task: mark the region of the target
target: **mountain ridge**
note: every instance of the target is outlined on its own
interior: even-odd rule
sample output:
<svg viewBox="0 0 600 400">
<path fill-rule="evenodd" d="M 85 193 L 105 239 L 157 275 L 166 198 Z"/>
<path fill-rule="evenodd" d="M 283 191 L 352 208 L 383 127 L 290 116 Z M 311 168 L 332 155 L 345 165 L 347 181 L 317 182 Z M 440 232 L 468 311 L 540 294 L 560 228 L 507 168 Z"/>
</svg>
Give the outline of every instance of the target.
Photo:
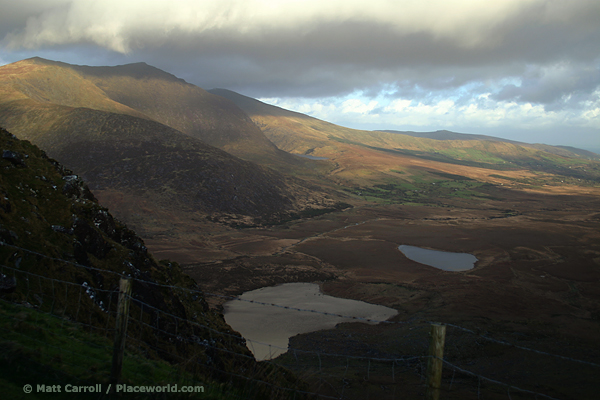
<svg viewBox="0 0 600 400">
<path fill-rule="evenodd" d="M 303 119 L 316 122 L 318 121 L 338 127 L 342 129 L 346 129 L 354 131 L 392 133 L 414 137 L 444 141 L 445 140 L 459 140 L 468 141 L 477 140 L 502 142 L 525 146 L 564 155 L 580 155 L 588 157 L 600 159 L 600 157 L 592 152 L 570 146 L 555 146 L 536 143 L 529 143 L 487 135 L 459 133 L 447 130 L 440 130 L 429 132 L 403 131 L 397 130 L 382 130 L 366 131 L 342 127 L 305 114 L 289 110 L 262 102 L 258 100 L 227 89 L 215 88 L 207 91 L 228 98 L 234 102 L 252 117 L 271 116 L 286 117 Z M 561 151 L 558 149 L 563 149 L 567 151 Z"/>
<path fill-rule="evenodd" d="M 377 130 L 377 132 L 393 133 L 438 140 L 479 140 L 505 142 L 546 151 L 553 154 L 569 156 L 578 155 L 593 160 L 600 160 L 600 155 L 590 151 L 571 146 L 555 145 L 549 145 L 538 143 L 530 143 L 513 140 L 492 136 L 476 134 L 469 134 L 461 133 L 445 130 L 439 130 L 431 132 L 399 131 L 400 130 Z"/>
<path fill-rule="evenodd" d="M 399 180 L 408 183 L 436 170 L 445 174 L 460 175 L 488 183 L 515 186 L 515 182 L 535 182 L 531 178 L 538 174 L 537 182 L 554 185 L 564 182 L 563 176 L 575 183 L 572 179 L 584 180 L 592 185 L 600 181 L 600 171 L 595 154 L 580 150 L 572 151 L 568 148 L 536 144 L 532 145 L 514 141 L 500 140 L 490 136 L 460 134 L 448 131 L 420 134 L 412 132 L 384 131 L 368 131 L 342 127 L 325 121 L 270 105 L 228 90 L 217 89 L 212 92 L 228 97 L 246 111 L 270 140 L 283 150 L 296 154 L 324 157 L 331 166 L 328 174 L 332 179 L 340 178 L 358 185 L 386 184 Z M 494 171 L 503 171 L 502 176 Z"/>
<path fill-rule="evenodd" d="M 0 123 L 21 137 L 40 145 L 52 156 L 66 163 L 89 181 L 91 186 L 110 208 L 115 190 L 133 202 L 152 203 L 154 216 L 162 215 L 154 227 L 144 227 L 142 221 L 135 225 L 143 233 L 171 231 L 172 211 L 185 220 L 191 220 L 187 214 L 218 220 L 225 217 L 233 224 L 248 224 L 277 221 L 308 208 L 328 208 L 336 202 L 313 185 L 237 157 L 190 134 L 164 124 L 145 113 L 114 100 L 115 96 L 108 88 L 115 88 L 116 82 L 107 82 L 104 89 L 100 88 L 102 81 L 91 82 L 74 67 L 63 67 L 63 63 L 34 59 L 0 67 Z M 220 120 L 226 120 L 232 115 L 254 131 L 262 133 L 237 106 L 225 99 L 206 93 L 201 89 L 143 63 L 143 68 L 152 72 L 151 80 L 158 76 L 178 85 L 190 88 L 192 97 L 204 96 L 210 104 L 216 103 L 223 113 L 216 119 L 207 121 L 219 130 Z M 154 86 L 144 87 L 145 72 L 136 78 L 129 77 L 128 69 L 135 69 L 141 65 L 126 68 L 116 67 L 89 67 L 94 71 L 112 76 L 123 75 L 129 89 L 138 84 L 138 93 L 150 92 Z M 241 140 L 231 146 L 240 146 L 254 157 L 269 158 L 264 152 Z M 282 152 L 269 143 L 268 148 L 276 160 Z M 156 107 L 166 100 L 154 98 L 140 101 L 146 105 L 156 101 Z M 111 195 L 103 198 L 105 188 L 111 189 Z M 228 129 L 235 131 L 237 126 L 234 122 Z M 199 106 L 197 113 L 202 114 L 205 108 Z M 60 85 L 65 80 L 71 84 Z"/>
<path fill-rule="evenodd" d="M 443 181 L 448 187 L 465 178 L 485 184 L 500 185 L 517 189 L 548 191 L 564 184 L 567 191 L 579 185 L 585 191 L 600 183 L 600 165 L 564 149 L 558 154 L 517 144 L 491 140 L 438 140 L 388 132 L 354 130 L 267 104 L 224 89 L 206 91 L 165 72 L 145 64 L 105 67 L 69 66 L 36 58 L 0 67 L 0 123 L 20 136 L 39 144 L 69 162 L 88 180 L 102 202 L 147 238 L 162 240 L 207 229 L 207 222 L 224 222 L 234 227 L 277 223 L 301 216 L 336 210 L 348 204 L 365 205 L 364 193 L 373 193 L 391 202 L 412 201 L 411 193 L 430 193 L 426 188 Z M 217 135 L 222 153 L 206 150 L 211 134 Z M 232 157 L 236 147 L 244 154 L 243 159 L 258 162 L 250 165 Z M 454 190 L 446 189 L 441 195 L 452 198 Z M 62 87 L 62 80 L 76 79 Z M 297 155 L 310 155 L 312 160 Z"/>
<path fill-rule="evenodd" d="M 230 101 L 212 94 L 169 73 L 142 62 L 115 66 L 100 67 L 94 66 L 80 66 L 36 57 L 3 66 L 0 70 L 0 78 L 12 72 L 12 83 L 0 82 L 0 92 L 6 96 L 6 86 L 12 86 L 12 92 L 21 92 L 25 97 L 42 102 L 75 107 L 83 107 L 125 114 L 155 120 L 247 160 L 269 162 L 276 166 L 293 162 L 293 159 L 273 145 L 242 111 Z"/>
</svg>

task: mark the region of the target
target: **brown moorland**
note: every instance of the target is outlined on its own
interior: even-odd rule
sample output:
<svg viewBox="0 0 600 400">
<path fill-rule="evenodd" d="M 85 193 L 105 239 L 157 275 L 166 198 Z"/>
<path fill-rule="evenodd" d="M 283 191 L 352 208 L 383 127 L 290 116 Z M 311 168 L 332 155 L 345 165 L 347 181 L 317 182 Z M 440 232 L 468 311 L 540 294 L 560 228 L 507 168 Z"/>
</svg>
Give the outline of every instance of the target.
<svg viewBox="0 0 600 400">
<path fill-rule="evenodd" d="M 186 271 L 209 293 L 235 295 L 254 289 L 286 282 L 319 281 L 326 294 L 394 307 L 400 314 L 393 320 L 409 324 L 374 326 L 359 324 L 343 324 L 335 329 L 296 336 L 290 341 L 293 348 L 345 354 L 378 354 L 384 357 L 406 357 L 427 353 L 427 321 L 441 321 L 475 331 L 477 336 L 449 326 L 446 352 L 448 360 L 483 376 L 560 398 L 591 398 L 597 389 L 594 369 L 572 361 L 566 371 L 564 360 L 529 352 L 482 339 L 479 334 L 557 355 L 595 363 L 600 355 L 597 338 L 600 312 L 600 196 L 544 194 L 494 187 L 494 195 L 502 198 L 473 202 L 471 206 L 391 205 L 365 204 L 352 209 L 278 227 L 249 229 L 213 234 L 210 240 L 213 261 L 186 265 Z M 478 258 L 475 268 L 465 272 L 446 272 L 408 260 L 397 248 L 400 243 L 445 251 L 472 253 Z M 419 397 L 422 390 L 419 379 L 408 373 L 398 387 L 382 377 L 381 388 L 371 381 L 370 394 L 394 399 L 391 389 L 401 387 L 408 398 Z M 477 398 L 477 382 L 448 368 L 444 374 L 447 384 L 454 379 L 454 389 L 444 392 L 444 398 Z M 364 386 L 359 377 L 349 379 L 351 398 L 365 398 Z M 506 397 L 506 387 L 487 385 L 485 394 L 494 398 Z M 292 355 L 283 355 L 278 360 L 283 364 L 294 364 Z M 214 296 L 209 303 L 218 307 L 224 300 Z"/>
<path fill-rule="evenodd" d="M 491 342 L 488 337 L 595 364 L 600 357 L 597 334 L 600 317 L 600 163 L 584 154 L 489 140 L 438 140 L 385 132 L 355 131 L 284 110 L 254 105 L 253 111 L 241 105 L 266 137 L 282 151 L 328 158 L 324 160 L 282 159 L 285 168 L 314 185 L 293 191 L 296 215 L 274 221 L 246 218 L 232 210 L 207 215 L 201 208 L 190 213 L 171 200 L 170 191 L 176 184 L 198 182 L 205 195 L 197 199 L 222 204 L 218 189 L 228 194 L 235 184 L 210 186 L 192 176 L 183 180 L 177 176 L 209 152 L 191 134 L 160 123 L 160 110 L 148 103 L 143 108 L 155 116 L 136 116 L 132 100 L 117 101 L 120 77 L 102 94 L 92 87 L 81 96 L 94 92 L 98 110 L 51 103 L 31 82 L 15 92 L 11 78 L 3 81 L 1 119 L 22 127 L 33 141 L 37 132 L 72 126 L 63 122 L 71 113 L 111 119 L 103 133 L 115 134 L 120 120 L 125 133 L 133 126 L 161 126 L 163 148 L 183 134 L 181 153 L 165 160 L 178 165 L 166 186 L 144 172 L 160 167 L 165 159 L 154 162 L 143 154 L 120 154 L 107 144 L 98 153 L 114 156 L 108 165 L 140 172 L 126 178 L 146 191 L 154 185 L 162 189 L 144 197 L 108 182 L 93 193 L 119 217 L 139 231 L 155 256 L 182 262 L 186 270 L 210 295 L 236 295 L 252 289 L 287 282 L 320 282 L 325 293 L 394 307 L 400 312 L 393 325 L 344 324 L 334 329 L 293 337 L 293 348 L 399 358 L 425 354 L 428 345 L 427 330 L 429 321 L 441 321 L 465 328 L 449 327 L 446 359 L 476 374 L 558 398 L 592 398 L 598 392 L 597 371 L 587 365 Z M 390 380 L 389 372 L 345 375 L 344 362 L 331 366 L 331 387 L 317 386 L 313 389 L 337 396 L 342 389 L 350 399 L 418 397 L 422 391 L 419 361 L 402 363 L 403 373 Z M 410 261 L 396 249 L 401 244 L 473 254 L 479 259 L 473 271 L 445 272 Z M 444 398 L 479 398 L 482 381 L 446 368 Z M 265 180 L 243 178 L 254 185 L 244 199 L 257 195 L 252 204 L 277 208 L 277 197 L 261 203 L 260 181 L 267 185 L 292 184 L 270 170 L 261 175 Z M 482 387 L 489 398 L 521 398 L 509 388 L 492 384 Z M 299 213 L 308 204 L 330 211 L 336 200 L 349 206 L 321 215 Z M 95 171 L 100 180 L 126 181 L 119 172 L 103 177 L 101 168 Z M 313 364 L 301 370 L 315 386 L 323 381 L 311 381 Z M 127 152 L 146 149 L 141 141 L 129 145 Z M 220 308 L 224 298 L 213 296 L 206 301 Z M 216 177 L 225 167 L 221 163 L 207 172 Z M 276 361 L 288 365 L 294 362 L 289 353 Z M 239 167 L 236 173 L 252 167 L 240 161 L 231 161 Z M 183 157 L 191 147 L 198 158 Z M 138 77 L 139 93 L 147 93 Z M 89 144 L 90 155 L 99 149 Z M 357 364 L 368 372 L 371 365 Z M 99 79 L 93 86 L 102 90 Z"/>
</svg>

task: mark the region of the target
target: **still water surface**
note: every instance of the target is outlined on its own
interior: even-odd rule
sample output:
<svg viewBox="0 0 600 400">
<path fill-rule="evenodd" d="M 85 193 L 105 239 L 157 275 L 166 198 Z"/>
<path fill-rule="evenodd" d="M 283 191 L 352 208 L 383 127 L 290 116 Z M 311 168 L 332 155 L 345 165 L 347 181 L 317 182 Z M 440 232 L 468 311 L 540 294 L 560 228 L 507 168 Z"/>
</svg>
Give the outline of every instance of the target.
<svg viewBox="0 0 600 400">
<path fill-rule="evenodd" d="M 418 247 L 405 245 L 401 245 L 397 248 L 408 258 L 419 263 L 427 265 L 447 271 L 466 271 L 474 268 L 475 262 L 478 261 L 476 257 L 467 253 L 456 253 L 425 249 Z"/>
<path fill-rule="evenodd" d="M 300 157 L 307 158 L 313 160 L 327 160 L 330 158 L 324 157 L 315 156 L 304 154 L 298 154 L 292 153 L 295 155 Z"/>
<path fill-rule="evenodd" d="M 312 312 L 291 310 L 280 307 L 251 303 L 246 301 L 233 300 L 224 304 L 224 314 L 226 322 L 246 339 L 248 348 L 252 351 L 257 360 L 264 360 L 274 358 L 287 351 L 289 338 L 298 334 L 333 328 L 340 322 L 358 322 L 354 319 L 322 314 Z M 309 283 L 290 283 L 272 287 L 267 287 L 247 292 L 240 296 L 241 299 L 284 306 L 361 318 L 384 321 L 396 315 L 397 311 L 390 308 L 354 300 L 345 299 L 324 295 L 317 284 Z"/>
</svg>

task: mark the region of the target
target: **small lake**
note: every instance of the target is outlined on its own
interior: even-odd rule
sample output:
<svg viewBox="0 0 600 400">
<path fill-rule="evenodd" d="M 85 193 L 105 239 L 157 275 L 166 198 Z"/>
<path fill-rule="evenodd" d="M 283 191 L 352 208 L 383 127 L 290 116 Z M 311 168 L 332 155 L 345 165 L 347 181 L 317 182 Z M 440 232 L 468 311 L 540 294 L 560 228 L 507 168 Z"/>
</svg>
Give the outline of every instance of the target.
<svg viewBox="0 0 600 400">
<path fill-rule="evenodd" d="M 358 322 L 354 319 L 322 314 L 313 312 L 292 310 L 274 306 L 251 303 L 247 301 L 232 300 L 224 304 L 224 314 L 226 322 L 247 340 L 247 345 L 257 360 L 265 360 L 274 358 L 287 351 L 289 338 L 298 334 L 333 328 L 340 322 Z M 353 317 L 384 321 L 398 314 L 395 309 L 354 300 L 345 299 L 324 295 L 317 284 L 309 283 L 289 283 L 276 286 L 263 288 L 247 292 L 240 296 L 241 299 L 274 304 L 308 310 L 313 310 Z"/>
<path fill-rule="evenodd" d="M 478 261 L 476 257 L 467 253 L 456 253 L 434 250 L 424 249 L 419 247 L 406 245 L 401 245 L 397 248 L 408 258 L 416 262 L 430 266 L 447 271 L 466 271 L 474 268 L 475 262 Z"/>
<path fill-rule="evenodd" d="M 325 157 L 321 157 L 304 154 L 293 154 L 300 157 L 307 158 L 313 160 L 326 160 L 330 158 Z"/>
</svg>

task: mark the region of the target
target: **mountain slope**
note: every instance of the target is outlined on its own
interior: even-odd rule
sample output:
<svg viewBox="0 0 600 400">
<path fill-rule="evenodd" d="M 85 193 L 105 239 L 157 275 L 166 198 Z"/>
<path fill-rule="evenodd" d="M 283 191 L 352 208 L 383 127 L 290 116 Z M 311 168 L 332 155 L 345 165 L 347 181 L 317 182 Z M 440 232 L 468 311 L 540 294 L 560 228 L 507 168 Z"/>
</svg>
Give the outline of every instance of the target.
<svg viewBox="0 0 600 400">
<path fill-rule="evenodd" d="M 53 116 L 47 130 L 40 134 L 21 134 L 23 138 L 32 140 L 44 148 L 54 157 L 65 162 L 89 181 L 92 188 L 96 190 L 108 189 L 121 191 L 145 199 L 152 199 L 156 204 L 206 214 L 234 214 L 256 218 L 276 220 L 278 215 L 297 210 L 307 205 L 299 202 L 296 197 L 310 198 L 314 195 L 298 181 L 252 163 L 238 159 L 224 152 L 157 122 L 123 115 L 82 108 L 73 109 L 56 106 L 47 113 Z M 26 115 L 30 116 L 36 111 L 32 110 Z M 4 123 L 15 119 L 5 118 Z"/>
<path fill-rule="evenodd" d="M 33 58 L 0 67 L 0 95 L 3 102 L 11 100 L 22 100 L 29 99 L 41 104 L 52 104 L 73 107 L 83 107 L 147 118 L 143 113 L 112 100 L 98 87 L 65 64 L 52 62 L 38 58 Z"/>
<path fill-rule="evenodd" d="M 260 162 L 264 165 L 279 167 L 295 162 L 294 158 L 276 148 L 239 108 L 233 102 L 211 94 L 168 73 L 143 63 L 139 63 L 110 67 L 77 66 L 36 57 L 0 67 L 0 96 L 6 99 L 31 99 L 40 103 L 89 108 L 151 119 L 171 127 L 244 159 Z"/>
<path fill-rule="evenodd" d="M 299 180 L 235 157 L 207 144 L 196 136 L 184 133 L 161 123 L 141 112 L 112 99 L 101 89 L 73 68 L 35 59 L 0 67 L 0 124 L 24 139 L 30 140 L 83 176 L 105 204 L 146 236 L 155 233 L 172 234 L 178 228 L 195 230 L 186 225 L 191 221 L 209 218 L 216 220 L 226 219 L 233 223 L 251 224 L 262 222 L 276 222 L 304 209 L 329 207 L 334 202 L 318 189 Z M 196 100 L 202 91 L 152 67 L 133 65 L 109 70 L 110 79 L 124 79 L 122 86 L 130 89 L 133 81 L 139 86 L 138 94 L 150 92 L 159 85 L 155 82 L 146 87 L 144 81 L 157 79 L 186 88 Z M 211 99 L 205 107 L 194 109 L 196 114 L 223 112 L 215 119 L 194 119 L 215 124 L 213 132 L 222 132 L 219 121 L 238 118 L 257 132 L 257 127 L 232 103 L 217 96 L 206 94 Z M 246 133 L 237 130 L 237 124 L 233 123 L 224 129 L 237 136 L 231 143 L 241 145 L 250 152 L 254 151 L 243 138 Z M 150 218 L 140 218 L 120 210 L 137 208 L 147 210 Z M 89 67 L 87 74 L 106 75 L 106 70 Z M 192 110 L 191 102 L 182 101 L 182 113 Z M 221 112 L 209 104 L 222 104 Z M 176 98 L 159 100 L 166 104 Z M 174 227 L 174 221 L 180 221 L 179 228 Z M 172 110 L 177 110 L 177 104 L 172 104 Z M 150 103 L 157 97 L 151 96 Z"/>
<path fill-rule="evenodd" d="M 258 125 L 269 139 L 279 148 L 288 152 L 298 154 L 311 154 L 317 148 L 330 146 L 332 143 L 328 136 L 334 134 L 341 134 L 348 129 L 306 115 L 263 103 L 257 100 L 226 89 L 211 89 L 209 92 L 229 99 L 248 114 L 253 121 Z"/>
<path fill-rule="evenodd" d="M 363 131 L 342 127 L 301 114 L 266 104 L 231 91 L 215 88 L 212 93 L 227 97 L 248 113 L 252 119 L 278 147 L 292 153 L 326 157 L 332 165 L 330 175 L 341 177 L 359 184 L 366 184 L 365 177 L 370 181 L 385 183 L 398 180 L 411 181 L 415 177 L 437 171 L 446 174 L 460 175 L 483 181 L 510 185 L 517 180 L 523 182 L 535 178 L 539 182 L 557 183 L 561 181 L 561 177 L 583 180 L 595 184 L 600 181 L 600 164 L 586 153 L 553 146 L 524 144 L 480 135 L 467 135 L 444 131 L 422 134 L 392 131 Z M 498 171 L 502 171 L 503 178 L 498 178 Z"/>
<path fill-rule="evenodd" d="M 476 140 L 493 141 L 510 143 L 545 151 L 549 153 L 569 157 L 576 157 L 580 156 L 583 158 L 593 160 L 600 160 L 600 155 L 594 153 L 589 151 L 568 146 L 554 146 L 542 144 L 533 144 L 522 142 L 496 137 L 484 135 L 458 133 L 445 130 L 441 130 L 433 132 L 418 132 L 408 131 L 386 130 L 382 130 L 378 132 L 394 133 L 417 137 L 439 140 Z"/>
</svg>

